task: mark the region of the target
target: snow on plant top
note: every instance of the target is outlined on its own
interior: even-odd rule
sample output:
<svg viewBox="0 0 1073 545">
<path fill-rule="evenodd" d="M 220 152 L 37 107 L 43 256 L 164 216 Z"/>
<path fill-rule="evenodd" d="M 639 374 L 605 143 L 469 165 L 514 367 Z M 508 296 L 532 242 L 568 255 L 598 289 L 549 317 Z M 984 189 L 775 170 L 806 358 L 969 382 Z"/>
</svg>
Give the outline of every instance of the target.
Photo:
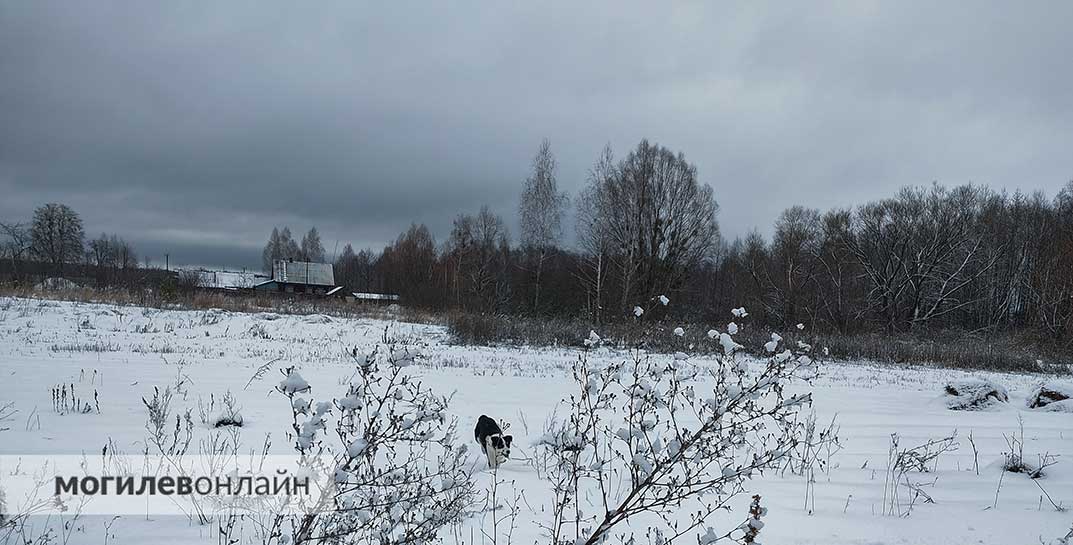
<svg viewBox="0 0 1073 545">
<path fill-rule="evenodd" d="M 1005 387 L 992 381 L 974 377 L 970 377 L 952 380 L 945 386 L 944 391 L 946 395 L 948 408 L 952 410 L 981 410 L 990 408 L 1002 403 L 1008 402 L 1008 393 Z"/>
<path fill-rule="evenodd" d="M 1037 385 L 1030 394 L 1026 401 L 1027 407 L 1056 412 L 1073 412 L 1073 384 L 1067 382 L 1049 381 Z"/>
</svg>

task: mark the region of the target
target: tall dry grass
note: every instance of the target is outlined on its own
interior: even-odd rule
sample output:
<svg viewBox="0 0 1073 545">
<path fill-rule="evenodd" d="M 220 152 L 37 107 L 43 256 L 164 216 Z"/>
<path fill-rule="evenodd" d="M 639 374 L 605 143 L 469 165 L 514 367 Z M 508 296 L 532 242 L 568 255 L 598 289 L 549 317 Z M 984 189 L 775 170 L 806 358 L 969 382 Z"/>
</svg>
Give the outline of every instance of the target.
<svg viewBox="0 0 1073 545">
<path fill-rule="evenodd" d="M 890 335 L 879 333 L 847 335 L 815 333 L 794 330 L 778 332 L 784 343 L 795 346 L 799 341 L 813 346 L 816 353 L 826 352 L 830 359 L 847 361 L 860 360 L 903 365 L 920 364 L 969 369 L 1067 374 L 1073 373 L 1073 355 L 1058 348 L 1042 346 L 1031 338 L 1004 333 L 987 335 L 950 331 Z M 620 348 L 640 346 L 655 352 L 687 351 L 693 353 L 721 351 L 723 346 L 706 335 L 710 328 L 726 331 L 726 323 L 716 325 L 638 322 L 605 324 L 598 327 L 581 320 L 534 318 L 488 314 L 452 313 L 447 318 L 448 329 L 454 341 L 461 344 L 555 346 L 581 346 L 591 329 L 595 329 L 606 344 Z M 759 355 L 772 333 L 770 329 L 751 326 L 746 318 L 734 339 L 750 352 Z M 676 327 L 682 327 L 685 333 L 680 337 L 672 333 Z"/>
</svg>

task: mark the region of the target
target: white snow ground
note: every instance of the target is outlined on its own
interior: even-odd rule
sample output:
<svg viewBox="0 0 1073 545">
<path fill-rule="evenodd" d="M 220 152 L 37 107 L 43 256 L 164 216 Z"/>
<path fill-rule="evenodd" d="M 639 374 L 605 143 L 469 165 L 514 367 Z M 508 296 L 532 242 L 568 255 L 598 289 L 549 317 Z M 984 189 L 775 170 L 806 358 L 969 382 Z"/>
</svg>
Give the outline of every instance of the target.
<svg viewBox="0 0 1073 545">
<path fill-rule="evenodd" d="M 442 327 L 313 316 L 162 310 L 22 299 L 0 298 L 0 407 L 11 401 L 18 412 L 0 428 L 0 455 L 99 453 L 109 439 L 129 454 L 144 449 L 146 411 L 141 399 L 154 389 L 188 380 L 187 395 L 177 403 L 196 409 L 198 399 L 232 391 L 242 408 L 244 445 L 257 448 L 270 433 L 273 453 L 290 453 L 285 434 L 290 414 L 285 398 L 270 391 L 280 380 L 279 368 L 295 364 L 322 400 L 344 394 L 340 385 L 352 371 L 351 350 L 368 351 L 385 333 L 405 342 L 426 343 L 428 358 L 413 369 L 440 393 L 456 392 L 450 410 L 459 417 L 464 437 L 481 413 L 511 422 L 518 458 L 529 454 L 546 418 L 573 386 L 567 371 L 577 349 L 519 349 L 448 346 Z M 1047 542 L 1065 534 L 1073 520 L 1073 511 L 1055 512 L 1032 479 L 1007 472 L 995 502 L 1006 435 L 1018 432 L 1018 417 L 1023 418 L 1026 460 L 1047 452 L 1060 457 L 1039 482 L 1055 501 L 1073 508 L 1073 414 L 1025 409 L 1024 401 L 1041 376 L 973 373 L 1007 387 L 1011 403 L 989 412 L 948 411 L 941 396 L 944 381 L 967 376 L 961 371 L 852 364 L 826 364 L 813 389 L 818 422 L 825 424 L 836 414 L 844 449 L 833 457 L 830 474 L 817 472 L 813 514 L 804 509 L 806 484 L 802 477 L 770 473 L 750 484 L 769 507 L 760 541 L 781 544 L 1007 544 Z M 960 449 L 939 458 L 933 486 L 925 489 L 935 503 L 918 504 L 908 517 L 882 516 L 883 479 L 891 433 L 900 434 L 902 447 L 951 434 L 956 429 Z M 109 517 L 82 517 L 76 521 L 69 543 L 106 543 L 104 525 L 111 523 L 110 538 L 115 543 L 215 543 L 215 528 L 195 524 L 182 517 L 123 517 L 112 522 Z M 498 471 L 526 495 L 512 539 L 517 543 L 547 542 L 537 524 L 545 519 L 549 494 L 532 467 L 521 460 L 511 460 Z M 73 382 L 81 395 L 98 391 L 101 413 L 60 415 L 53 411 L 50 390 L 54 385 Z M 446 542 L 491 543 L 479 530 L 488 514 L 475 514 L 462 529 L 444 536 Z M 716 528 L 729 528 L 745 518 L 744 509 L 716 518 Z M 244 388 L 260 365 L 276 359 L 267 375 Z M 973 469 L 973 452 L 966 438 L 970 431 L 979 450 L 979 476 Z M 622 358 L 623 354 L 601 351 L 595 358 Z M 479 487 L 487 486 L 491 474 L 481 471 Z"/>
</svg>

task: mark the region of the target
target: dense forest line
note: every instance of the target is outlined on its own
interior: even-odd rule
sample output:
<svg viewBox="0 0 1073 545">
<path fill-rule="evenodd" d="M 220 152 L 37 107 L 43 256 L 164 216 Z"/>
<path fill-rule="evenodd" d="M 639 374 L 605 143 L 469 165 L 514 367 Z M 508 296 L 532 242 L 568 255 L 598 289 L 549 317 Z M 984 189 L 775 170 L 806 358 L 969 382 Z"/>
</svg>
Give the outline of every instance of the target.
<svg viewBox="0 0 1073 545">
<path fill-rule="evenodd" d="M 346 250 L 337 260 L 337 276 L 361 290 L 396 292 L 414 305 L 479 313 L 580 318 L 595 324 L 636 320 L 635 307 L 646 309 L 643 319 L 658 319 L 669 313 L 678 319 L 721 322 L 731 308 L 746 306 L 754 323 L 785 330 L 802 323 L 817 331 L 850 334 L 866 332 L 900 333 L 952 329 L 970 332 L 1027 331 L 1040 341 L 1068 347 L 1073 337 L 1073 181 L 1056 195 L 1008 193 L 974 185 L 907 187 L 888 197 L 846 208 L 823 211 L 794 205 L 780 213 L 769 240 L 757 232 L 730 241 L 719 236 L 716 203 L 711 189 L 697 180 L 696 169 L 680 155 L 644 142 L 618 162 L 608 149 L 593 167 L 586 188 L 573 201 L 577 218 L 577 246 L 563 249 L 559 243 L 567 199 L 556 190 L 554 162 L 546 142 L 534 161 L 533 174 L 526 182 L 519 208 L 523 222 L 519 244 L 513 245 L 503 219 L 486 208 L 458 216 L 448 238 L 439 245 L 425 225 L 415 224 L 380 252 Z M 666 307 L 651 304 L 661 294 L 677 302 Z"/>
</svg>

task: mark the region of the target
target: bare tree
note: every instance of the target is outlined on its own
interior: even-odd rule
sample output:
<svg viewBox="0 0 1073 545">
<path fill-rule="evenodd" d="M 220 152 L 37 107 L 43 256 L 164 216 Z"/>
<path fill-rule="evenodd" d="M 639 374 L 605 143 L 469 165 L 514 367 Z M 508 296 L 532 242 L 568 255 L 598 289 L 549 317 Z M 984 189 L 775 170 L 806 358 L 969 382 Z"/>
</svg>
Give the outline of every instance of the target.
<svg viewBox="0 0 1073 545">
<path fill-rule="evenodd" d="M 89 242 L 86 256 L 88 264 L 96 268 L 97 279 L 98 285 L 112 285 L 122 278 L 120 271 L 137 267 L 137 258 L 132 245 L 122 238 L 114 234 L 110 236 L 102 233 L 100 237 Z"/>
<path fill-rule="evenodd" d="M 302 261 L 320 263 L 325 263 L 325 250 L 316 227 L 312 227 L 308 233 L 303 236 L 299 254 Z"/>
<path fill-rule="evenodd" d="M 718 210 L 711 188 L 698 182 L 696 168 L 680 153 L 676 155 L 666 148 L 643 141 L 614 168 L 592 182 L 597 222 L 602 224 L 614 245 L 614 258 L 617 263 L 622 289 L 620 305 L 623 309 L 632 308 L 629 302 L 647 299 L 678 287 L 688 272 L 708 256 L 718 239 L 719 231 L 715 216 Z"/>
<path fill-rule="evenodd" d="M 544 139 L 533 161 L 533 173 L 525 182 L 520 202 L 521 243 L 524 250 L 533 254 L 532 270 L 534 287 L 532 309 L 538 312 L 540 305 L 541 275 L 550 252 L 556 248 L 562 235 L 562 220 L 567 202 L 567 196 L 558 190 L 556 178 L 557 163 L 551 151 L 549 140 Z"/>
<path fill-rule="evenodd" d="M 62 274 L 64 265 L 80 261 L 83 255 L 84 233 L 81 217 L 66 205 L 55 203 L 50 203 L 37 208 L 34 213 L 31 229 L 31 241 L 32 253 L 40 260 L 49 263 Z"/>
<path fill-rule="evenodd" d="M 853 236 L 850 230 L 851 212 L 847 210 L 832 210 L 823 215 L 821 222 L 821 235 L 815 259 L 819 266 L 816 311 L 822 313 L 828 323 L 832 324 L 838 332 L 845 333 L 849 325 L 849 312 L 853 303 L 851 299 L 857 273 L 854 264 L 853 256 L 848 247 Z"/>
<path fill-rule="evenodd" d="M 0 236 L 3 236 L 5 240 L 0 247 L 0 258 L 6 258 L 10 259 L 13 274 L 17 276 L 19 272 L 19 264 L 23 262 L 25 258 L 31 249 L 31 238 L 30 231 L 23 223 L 7 222 L 0 222 Z"/>
<path fill-rule="evenodd" d="M 753 294 L 753 299 L 763 310 L 763 316 L 777 316 L 779 313 L 777 309 L 777 301 L 772 292 L 771 287 L 773 283 L 770 277 L 770 253 L 766 242 L 757 230 L 753 230 L 746 237 L 742 243 L 741 256 L 745 270 L 749 276 Z"/>
<path fill-rule="evenodd" d="M 924 323 L 972 304 L 974 299 L 961 297 L 967 286 L 994 263 L 993 258 L 982 255 L 982 242 L 976 231 L 978 191 L 970 186 L 963 186 L 950 191 L 936 184 L 929 189 L 907 187 L 897 197 L 862 206 L 854 217 L 857 235 L 851 240 L 851 247 L 871 284 L 869 298 L 872 306 L 880 315 L 889 331 Z"/>
<path fill-rule="evenodd" d="M 283 227 L 283 229 L 274 228 L 266 245 L 262 253 L 263 268 L 266 273 L 272 273 L 274 262 L 280 260 L 297 259 L 301 257 L 302 251 L 297 242 L 294 240 L 289 227 Z"/>
<path fill-rule="evenodd" d="M 776 221 L 772 247 L 772 265 L 774 270 L 771 276 L 773 289 L 777 300 L 775 307 L 780 323 L 786 328 L 803 320 L 803 314 L 812 315 L 812 308 L 802 308 L 807 302 L 807 290 L 811 288 L 815 277 L 817 262 L 814 258 L 818 252 L 820 231 L 820 218 L 818 210 L 794 206 L 783 211 Z"/>
<path fill-rule="evenodd" d="M 294 238 L 289 227 L 285 226 L 280 233 L 280 237 L 281 259 L 285 259 L 296 260 L 300 258 L 302 252 L 298 242 Z"/>
<path fill-rule="evenodd" d="M 374 273 L 377 263 L 377 257 L 368 249 L 363 249 L 355 256 L 354 265 L 354 270 L 356 285 L 359 289 L 367 291 L 371 290 L 374 282 Z"/>
<path fill-rule="evenodd" d="M 435 240 L 425 224 L 411 224 L 408 230 L 400 235 L 394 243 L 385 248 L 378 261 L 378 266 L 381 270 L 385 289 L 401 296 L 409 303 L 427 303 L 435 297 L 433 278 L 437 257 Z"/>
<path fill-rule="evenodd" d="M 489 311 L 501 309 L 509 296 L 509 285 L 507 275 L 508 260 L 510 259 L 509 234 L 501 217 L 494 214 L 486 204 L 475 217 L 464 214 L 455 219 L 447 249 L 454 273 L 451 284 L 457 301 L 463 308 L 470 307 L 470 297 L 480 310 Z"/>
<path fill-rule="evenodd" d="M 1046 215 L 1046 221 L 1036 234 L 1039 247 L 1034 251 L 1035 257 L 1034 267 L 1030 274 L 1028 283 L 1029 291 L 1034 308 L 1035 321 L 1050 338 L 1057 342 L 1066 339 L 1066 348 L 1073 342 L 1073 275 L 1068 271 L 1073 270 L 1073 181 L 1070 181 L 1055 198 L 1051 213 Z"/>
<path fill-rule="evenodd" d="M 365 292 L 372 291 L 374 271 L 377 259 L 370 250 L 364 249 L 359 252 L 355 253 L 351 244 L 346 244 L 342 253 L 335 263 L 336 276 L 340 283 L 350 288 Z"/>
<path fill-rule="evenodd" d="M 576 275 L 586 292 L 588 313 L 597 325 L 602 323 L 609 259 L 613 246 L 612 238 L 607 223 L 601 218 L 600 189 L 604 180 L 610 179 L 613 175 L 615 167 L 611 147 L 606 145 L 599 159 L 590 172 L 588 186 L 582 190 L 577 201 L 575 230 L 581 257 L 580 267 Z"/>
<path fill-rule="evenodd" d="M 138 267 L 138 257 L 132 244 L 120 237 L 113 236 L 111 241 L 113 247 L 115 266 L 120 269 L 133 269 Z"/>
<path fill-rule="evenodd" d="M 280 260 L 282 255 L 281 238 L 279 229 L 274 227 L 267 243 L 262 253 L 263 270 L 267 273 L 272 273 L 275 260 Z"/>
</svg>

